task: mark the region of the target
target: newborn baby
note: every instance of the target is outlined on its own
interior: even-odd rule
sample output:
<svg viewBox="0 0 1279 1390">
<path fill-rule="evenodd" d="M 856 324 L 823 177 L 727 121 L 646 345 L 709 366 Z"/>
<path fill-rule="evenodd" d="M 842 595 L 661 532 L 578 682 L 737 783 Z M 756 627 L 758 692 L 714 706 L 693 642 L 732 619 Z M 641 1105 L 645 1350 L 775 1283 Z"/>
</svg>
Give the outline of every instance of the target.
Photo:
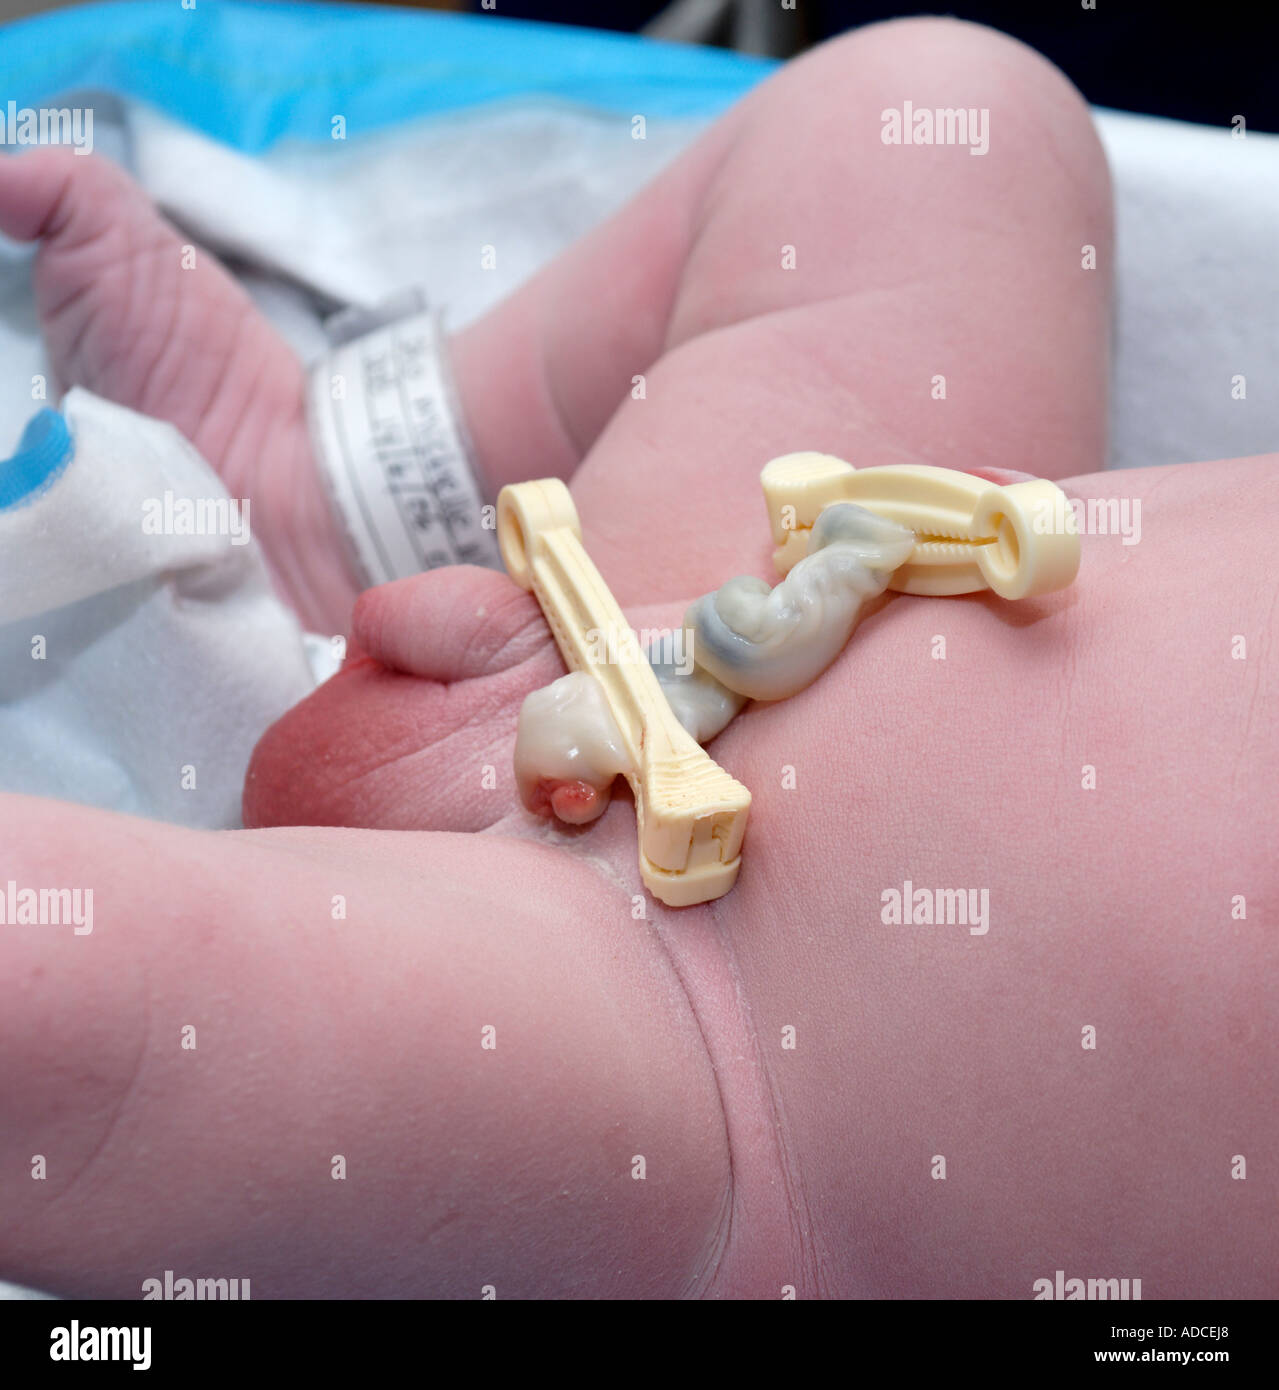
<svg viewBox="0 0 1279 1390">
<path fill-rule="evenodd" d="M 110 167 L 43 153 L 0 162 L 0 230 L 43 241 L 36 273 L 46 335 L 60 377 L 180 425 L 252 511 L 280 589 L 313 628 L 352 630 L 353 659 L 262 739 L 245 790 L 246 832 L 202 834 L 65 804 L 0 796 L 6 878 L 95 887 L 92 935 L 0 929 L 0 1275 L 57 1292 L 132 1297 L 161 1269 L 251 1278 L 254 1296 L 875 1296 L 1028 1298 L 1053 1275 L 1141 1279 L 1144 1298 L 1259 1297 L 1275 1287 L 1276 1062 L 1273 830 L 1253 797 L 1277 779 L 1271 556 L 1279 477 L 1270 458 L 1103 474 L 1111 211 L 1105 165 L 1085 105 L 1053 69 L 1012 40 L 949 20 L 875 25 L 811 53 L 756 90 L 635 201 L 452 344 L 462 403 L 488 485 L 552 475 L 570 478 L 587 548 L 636 629 L 677 626 L 689 604 L 738 573 L 772 578 L 758 471 L 771 456 L 813 448 L 865 465 L 912 462 L 1060 479 L 1072 497 L 1140 499 L 1142 542 L 1085 534 L 1079 580 L 1046 599 L 879 598 L 831 669 L 791 700 L 747 705 L 712 745 L 713 757 L 755 794 L 742 872 L 728 897 L 669 911 L 642 892 L 627 798 L 579 830 L 528 813 L 511 765 L 521 702 L 565 671 L 536 602 L 501 573 L 441 569 L 356 596 L 305 439 L 301 367 L 216 266 L 182 272 L 176 236 Z M 882 111 L 988 108 L 989 152 L 882 142 Z"/>
</svg>

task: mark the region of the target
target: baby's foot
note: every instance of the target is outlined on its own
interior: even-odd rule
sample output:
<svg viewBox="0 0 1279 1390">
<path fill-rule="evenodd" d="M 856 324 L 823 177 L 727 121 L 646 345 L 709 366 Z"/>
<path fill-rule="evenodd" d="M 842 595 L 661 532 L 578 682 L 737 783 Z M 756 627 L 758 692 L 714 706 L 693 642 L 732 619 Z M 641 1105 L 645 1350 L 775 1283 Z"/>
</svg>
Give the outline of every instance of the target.
<svg viewBox="0 0 1279 1390">
<path fill-rule="evenodd" d="M 118 167 L 98 157 L 78 157 L 68 149 L 43 149 L 0 160 L 0 232 L 20 241 L 41 241 L 34 268 L 36 302 L 53 372 L 64 389 L 76 385 L 175 426 L 201 451 L 233 495 L 252 501 L 251 521 L 280 590 L 311 629 L 342 632 L 358 586 L 347 572 L 339 536 L 311 454 L 305 414 L 304 371 L 295 354 L 232 277 L 203 249 L 193 247 L 161 216 L 138 186 Z"/>
</svg>

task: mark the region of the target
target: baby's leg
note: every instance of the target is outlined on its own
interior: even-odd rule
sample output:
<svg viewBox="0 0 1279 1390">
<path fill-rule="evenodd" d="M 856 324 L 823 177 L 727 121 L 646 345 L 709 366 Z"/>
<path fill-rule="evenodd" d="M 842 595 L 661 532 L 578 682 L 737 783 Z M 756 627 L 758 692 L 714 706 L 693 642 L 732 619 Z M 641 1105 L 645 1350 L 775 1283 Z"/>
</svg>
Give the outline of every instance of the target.
<svg viewBox="0 0 1279 1390">
<path fill-rule="evenodd" d="M 816 50 L 756 90 L 677 168 L 457 343 L 463 391 L 488 471 L 507 478 L 553 430 L 590 453 L 573 483 L 589 546 L 622 601 L 641 603 L 712 589 L 736 572 L 766 565 L 770 546 L 758 484 L 759 470 L 770 456 L 802 449 L 832 451 L 859 465 L 892 462 L 1008 467 L 1056 478 L 1099 469 L 1103 464 L 1111 214 L 1106 165 L 1086 107 L 1059 72 L 1017 42 L 975 26 L 940 19 L 875 25 Z M 885 145 L 881 114 L 910 100 L 917 109 L 962 107 L 988 111 L 989 152 L 978 155 L 961 145 Z M 616 342 L 585 331 L 602 307 L 615 318 Z M 631 397 L 634 374 L 645 375 L 643 399 Z M 613 405 L 621 407 L 591 444 Z M 1094 246 L 1097 270 L 1084 268 Z"/>
<path fill-rule="evenodd" d="M 0 798 L 4 875 L 20 888 L 91 888 L 91 932 L 77 936 L 73 925 L 0 924 L 0 1277 L 63 1293 L 138 1298 L 149 1276 L 249 1278 L 253 1296 L 478 1296 L 491 1283 L 499 1296 L 680 1296 L 708 1280 L 720 1252 L 729 1166 L 716 1085 L 684 991 L 649 923 L 633 920 L 629 896 L 550 848 L 489 837 L 304 830 L 212 835 L 26 798 Z"/>
<path fill-rule="evenodd" d="M 552 417 L 537 406 L 590 382 L 595 401 L 630 352 L 649 374 L 645 400 L 626 400 L 572 481 L 588 550 L 626 607 L 663 606 L 672 625 L 690 600 L 745 572 L 775 579 L 758 471 L 771 456 L 806 448 L 830 450 L 860 464 L 907 461 L 1034 470 L 1053 477 L 1102 465 L 1110 204 L 1106 168 L 1086 109 L 1059 74 L 1021 45 L 977 27 L 944 20 L 879 25 L 820 49 L 757 91 L 705 146 L 476 330 L 471 417 L 492 427 L 488 462 L 515 459 L 526 433 L 534 456 L 546 459 Z M 365 595 L 356 633 L 362 651 L 381 652 L 376 613 L 417 634 L 412 646 L 345 674 L 278 724 L 260 748 L 246 798 L 247 824 L 305 819 L 347 824 L 474 829 L 500 821 L 509 806 L 510 745 L 522 696 L 562 673 L 534 602 L 501 579 L 461 568 Z M 917 106 L 971 103 L 990 108 L 990 149 L 884 146 L 878 113 L 910 97 Z M 635 293 L 619 320 L 615 355 L 571 331 L 545 361 L 531 356 L 531 325 L 577 324 L 581 306 L 606 303 L 608 291 Z M 697 235 L 645 242 L 666 196 Z M 642 246 L 652 303 L 671 305 L 658 331 L 626 270 Z M 1086 271 L 1062 248 L 1093 241 L 1102 270 Z M 568 433 L 583 441 L 599 423 L 581 403 Z M 781 269 L 780 244 L 789 235 L 797 246 L 797 270 Z M 947 376 L 946 399 L 931 398 L 933 368 Z M 476 707 L 498 714 L 479 725 Z"/>
<path fill-rule="evenodd" d="M 624 402 L 581 487 L 583 514 L 622 561 L 648 561 L 634 596 L 645 602 L 693 536 L 685 503 L 716 502 L 727 533 L 749 505 L 741 496 L 768 455 L 813 446 L 864 462 L 908 458 L 969 467 L 975 460 L 1055 476 L 1100 466 L 1110 219 L 1104 165 L 1084 107 L 1058 73 L 1016 42 L 973 26 L 925 19 L 872 27 L 815 51 L 754 91 L 644 194 L 454 343 L 461 392 L 484 472 L 493 484 L 573 470 Z M 293 354 L 210 256 L 190 249 L 123 174 L 105 162 L 49 149 L 0 162 L 0 232 L 41 243 L 35 285 L 52 362 L 62 384 L 79 384 L 175 424 L 205 453 L 235 495 L 249 496 L 280 589 L 314 628 L 343 629 L 355 591 L 314 465 L 303 414 L 303 374 Z M 913 105 L 988 112 L 988 152 L 974 157 L 967 146 L 883 145 L 881 112 Z M 637 548 L 603 516 L 656 500 L 664 507 L 662 544 Z M 721 551 L 706 556 L 704 589 L 721 581 Z M 627 481 L 598 457 L 621 457 Z M 1090 244 L 1100 270 L 1079 269 Z M 646 377 L 642 400 L 631 395 L 635 376 Z"/>
</svg>

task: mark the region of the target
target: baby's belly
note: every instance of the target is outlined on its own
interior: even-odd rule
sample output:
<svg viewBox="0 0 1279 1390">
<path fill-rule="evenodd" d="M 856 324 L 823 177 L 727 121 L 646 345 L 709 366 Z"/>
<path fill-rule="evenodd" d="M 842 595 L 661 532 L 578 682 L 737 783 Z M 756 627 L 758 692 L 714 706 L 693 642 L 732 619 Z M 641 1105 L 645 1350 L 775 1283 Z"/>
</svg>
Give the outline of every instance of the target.
<svg viewBox="0 0 1279 1390">
<path fill-rule="evenodd" d="M 883 1296 L 1029 1297 L 1042 1276 L 1142 1278 L 1145 1297 L 1264 1295 L 1273 1268 L 1261 1193 L 1229 1180 L 1232 1155 L 1274 1147 L 1279 1124 L 1257 1087 L 1258 1065 L 1279 1058 L 1279 1034 L 1266 996 L 1276 951 L 1256 921 L 1275 885 L 1265 829 L 1252 823 L 1245 788 L 1274 782 L 1275 741 L 1247 719 L 1246 675 L 1229 658 L 1229 633 L 1242 622 L 1238 595 L 1164 564 L 1157 543 L 1139 553 L 1088 540 L 1079 584 L 1070 594 L 1008 606 L 996 600 L 895 598 L 861 627 L 837 664 L 808 691 L 780 705 L 751 707 L 712 747 L 712 754 L 755 794 L 743 868 L 735 891 L 707 913 L 742 1005 L 721 997 L 703 1027 L 752 1040 L 759 1080 L 729 1071 L 725 1105 L 743 1107 L 735 1169 L 749 1176 L 756 1211 L 783 1192 L 794 1217 L 779 1239 L 776 1221 L 762 1222 L 756 1239 L 746 1204 L 722 1273 L 722 1290 Z M 675 954 L 699 960 L 706 923 L 687 917 L 664 928 Z M 1247 920 L 1237 920 L 1237 896 L 1251 894 Z"/>
<path fill-rule="evenodd" d="M 260 770 L 279 803 L 275 821 L 457 829 L 544 839 L 641 904 L 677 968 L 714 1063 L 731 1145 L 735 1219 L 712 1293 L 1031 1297 L 1042 1277 L 1141 1278 L 1145 1297 L 1268 1295 L 1275 1271 L 1269 1236 L 1279 1182 L 1262 1167 L 1232 1181 L 1233 1156 L 1275 1151 L 1279 1124 L 1260 1081 L 1279 1066 L 1279 1031 L 1266 998 L 1277 952 L 1262 925 L 1276 900 L 1271 827 L 1254 816 L 1279 780 L 1274 664 L 1265 647 L 1273 598 L 1266 508 L 1242 516 L 1214 502 L 1232 488 L 1273 497 L 1275 473 L 1258 462 L 1085 480 L 1071 493 L 1133 488 L 1154 497 L 1140 545 L 1088 535 L 1075 588 L 1045 600 L 893 598 L 864 622 L 836 664 L 805 692 L 780 704 L 750 706 L 711 746 L 711 754 L 754 793 L 742 871 L 735 890 L 712 906 L 669 912 L 640 892 L 634 811 L 624 795 L 595 826 L 563 830 L 520 808 L 509 772 L 519 700 L 562 670 L 553 649 L 476 687 L 443 688 L 364 665 L 340 676 L 286 720 Z M 679 622 L 679 604 L 627 614 L 637 626 Z M 1236 634 L 1253 644 L 1237 659 Z"/>
</svg>

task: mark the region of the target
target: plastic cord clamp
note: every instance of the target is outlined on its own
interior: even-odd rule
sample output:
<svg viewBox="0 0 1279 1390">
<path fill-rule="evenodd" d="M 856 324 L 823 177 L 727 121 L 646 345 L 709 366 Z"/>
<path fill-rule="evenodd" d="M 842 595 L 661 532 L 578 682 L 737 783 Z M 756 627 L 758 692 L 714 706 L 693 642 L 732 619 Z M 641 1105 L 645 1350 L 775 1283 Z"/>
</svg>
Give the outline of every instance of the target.
<svg viewBox="0 0 1279 1390">
<path fill-rule="evenodd" d="M 1080 564 L 1080 540 L 1066 496 L 1055 483 L 1041 479 L 1000 486 L 968 473 L 926 465 L 897 465 L 857 469 L 836 457 L 818 453 L 796 453 L 773 459 L 762 469 L 761 480 L 775 542 L 774 563 L 784 575 L 806 554 L 812 525 L 823 508 L 835 502 L 854 502 L 915 532 L 918 539 L 909 559 L 894 575 L 888 588 L 903 593 L 937 596 L 954 595 L 989 589 L 1008 600 L 1061 590 L 1074 580 Z"/>
<path fill-rule="evenodd" d="M 569 670 L 589 672 L 599 684 L 622 739 L 632 770 L 626 774 L 636 802 L 641 877 L 653 896 L 669 906 L 687 906 L 721 897 L 733 887 L 740 867 L 740 853 L 751 800 L 750 792 L 713 761 L 677 720 L 650 665 L 636 643 L 600 643 L 601 634 L 630 632 L 624 615 L 582 545 L 579 520 L 568 489 L 557 479 L 548 479 L 503 487 L 498 500 L 498 535 L 507 569 L 513 581 L 536 596 Z M 614 648 L 612 660 L 602 654 L 602 647 Z"/>
</svg>

